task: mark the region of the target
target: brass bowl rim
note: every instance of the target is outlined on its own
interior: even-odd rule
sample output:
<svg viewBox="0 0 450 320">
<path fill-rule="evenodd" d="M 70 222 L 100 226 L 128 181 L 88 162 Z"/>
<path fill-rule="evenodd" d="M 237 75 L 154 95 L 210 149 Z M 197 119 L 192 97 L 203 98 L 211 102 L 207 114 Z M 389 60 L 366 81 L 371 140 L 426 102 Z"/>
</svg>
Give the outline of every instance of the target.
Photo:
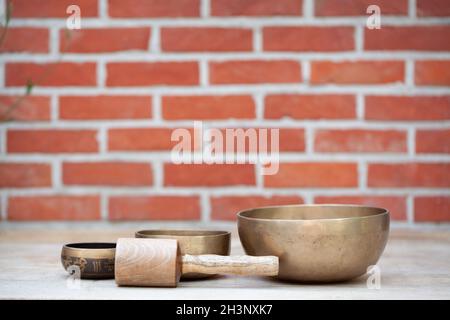
<svg viewBox="0 0 450 320">
<path fill-rule="evenodd" d="M 239 219 L 243 219 L 257 221 L 298 221 L 296 222 L 317 221 L 324 222 L 331 221 L 329 222 L 360 220 L 375 217 L 386 215 L 389 216 L 389 210 L 381 207 L 377 207 L 361 205 L 353 204 L 295 204 L 293 205 L 287 205 L 265 206 L 242 210 L 236 214 Z M 310 207 L 346 207 L 366 209 L 372 209 L 377 210 L 382 212 L 379 213 L 368 215 L 352 217 L 333 218 L 311 219 L 292 219 L 268 218 L 250 217 L 243 214 L 248 213 L 258 210 L 270 209 L 285 208 L 291 208 L 293 207 L 303 208 Z"/>
<path fill-rule="evenodd" d="M 83 258 L 87 258 L 102 259 L 109 258 L 115 255 L 116 243 L 110 242 L 81 242 L 77 243 L 70 243 L 63 245 L 62 251 L 61 253 L 62 255 L 78 257 Z M 76 246 L 87 246 L 85 247 L 78 247 Z M 96 245 L 101 247 L 95 247 Z"/>
<path fill-rule="evenodd" d="M 173 236 L 187 238 L 199 238 L 206 237 L 210 238 L 228 236 L 226 235 L 231 235 L 231 231 L 215 230 L 211 230 L 189 229 L 148 229 L 135 232 L 135 237 L 158 236 Z"/>
<path fill-rule="evenodd" d="M 107 250 L 116 249 L 116 243 L 112 242 L 81 242 L 77 243 L 69 243 L 64 245 L 63 247 L 72 250 L 80 250 L 78 251 L 87 250 Z"/>
</svg>

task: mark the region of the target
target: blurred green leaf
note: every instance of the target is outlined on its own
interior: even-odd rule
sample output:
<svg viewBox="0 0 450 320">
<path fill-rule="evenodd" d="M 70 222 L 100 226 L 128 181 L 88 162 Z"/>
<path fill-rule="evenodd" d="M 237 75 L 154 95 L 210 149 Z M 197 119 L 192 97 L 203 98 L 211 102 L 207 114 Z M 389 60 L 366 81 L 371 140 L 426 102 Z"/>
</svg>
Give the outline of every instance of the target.
<svg viewBox="0 0 450 320">
<path fill-rule="evenodd" d="M 12 9 L 12 3 L 8 1 L 7 3 L 6 10 L 5 21 L 5 25 L 8 25 L 9 22 L 11 17 Z"/>
<path fill-rule="evenodd" d="M 32 90 L 34 86 L 34 84 L 31 79 L 28 79 L 26 85 L 26 95 L 30 95 Z"/>
</svg>

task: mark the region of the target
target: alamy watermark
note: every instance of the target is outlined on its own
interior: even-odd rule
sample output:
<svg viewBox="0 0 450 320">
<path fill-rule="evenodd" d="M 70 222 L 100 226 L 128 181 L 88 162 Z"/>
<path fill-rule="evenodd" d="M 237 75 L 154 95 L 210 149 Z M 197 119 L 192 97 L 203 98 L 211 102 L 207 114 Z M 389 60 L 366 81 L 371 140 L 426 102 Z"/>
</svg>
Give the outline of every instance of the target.
<svg viewBox="0 0 450 320">
<path fill-rule="evenodd" d="M 279 128 L 247 128 L 249 129 L 235 128 L 219 129 L 215 128 L 205 129 L 201 121 L 194 121 L 194 127 L 193 131 L 185 128 L 178 128 L 173 131 L 171 135 L 171 141 L 178 143 L 172 148 L 171 155 L 171 161 L 176 164 L 242 164 L 249 163 L 254 164 L 258 163 L 262 164 L 261 175 L 272 175 L 277 173 L 279 168 Z"/>
<path fill-rule="evenodd" d="M 80 266 L 73 264 L 74 265 L 69 265 L 67 268 L 68 273 L 69 271 L 69 276 L 66 280 L 66 287 L 69 289 L 80 289 L 81 287 L 81 271 Z"/>
<path fill-rule="evenodd" d="M 370 5 L 369 7 L 368 5 L 366 12 L 367 14 L 371 14 L 367 19 L 366 23 L 366 27 L 371 30 L 376 29 L 381 29 L 381 10 L 379 6 L 377 5 Z"/>
<path fill-rule="evenodd" d="M 81 29 L 81 10 L 79 6 L 77 5 L 71 5 L 67 7 L 66 12 L 66 13 L 71 15 L 66 19 L 66 25 L 67 29 L 72 30 L 77 29 Z"/>
<path fill-rule="evenodd" d="M 367 279 L 366 284 L 368 289 L 374 289 L 378 290 L 381 289 L 381 272 L 380 268 L 376 265 L 372 265 L 367 268 L 367 274 L 368 272 L 369 276 Z"/>
</svg>

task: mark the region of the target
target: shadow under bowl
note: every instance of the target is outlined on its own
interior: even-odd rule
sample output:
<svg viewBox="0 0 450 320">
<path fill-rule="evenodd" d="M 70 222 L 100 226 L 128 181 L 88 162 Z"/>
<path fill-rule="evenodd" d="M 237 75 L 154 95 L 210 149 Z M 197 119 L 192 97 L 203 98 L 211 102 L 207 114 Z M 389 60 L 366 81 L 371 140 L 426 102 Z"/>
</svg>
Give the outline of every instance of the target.
<svg viewBox="0 0 450 320">
<path fill-rule="evenodd" d="M 280 268 L 278 278 L 285 280 L 303 282 L 333 282 L 346 281 L 360 276 L 366 273 L 369 266 L 376 264 L 386 245 L 389 233 L 389 213 L 386 209 L 353 205 L 300 205 L 265 207 L 242 211 L 237 214 L 239 237 L 246 253 L 254 256 L 274 255 L 279 257 Z"/>
<path fill-rule="evenodd" d="M 73 243 L 64 245 L 61 252 L 61 261 L 64 268 L 67 271 L 72 275 L 79 273 L 81 279 L 110 279 L 114 278 L 114 268 L 116 243 L 109 243 L 93 242 L 91 243 Z"/>
</svg>

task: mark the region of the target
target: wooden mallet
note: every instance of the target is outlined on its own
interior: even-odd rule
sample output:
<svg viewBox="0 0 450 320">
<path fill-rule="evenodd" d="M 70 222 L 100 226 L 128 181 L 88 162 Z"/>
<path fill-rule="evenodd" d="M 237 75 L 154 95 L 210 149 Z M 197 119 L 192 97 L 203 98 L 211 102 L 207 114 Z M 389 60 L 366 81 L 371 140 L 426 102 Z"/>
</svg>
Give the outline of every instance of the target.
<svg viewBox="0 0 450 320">
<path fill-rule="evenodd" d="M 176 287 L 181 275 L 188 273 L 221 274 L 272 276 L 278 275 L 278 257 L 272 256 L 261 256 L 257 257 L 251 256 L 187 255 L 181 256 L 177 241 L 173 239 L 153 239 L 131 238 L 120 238 L 117 242 L 115 257 L 115 281 L 120 286 L 142 286 L 165 287 Z"/>
</svg>

